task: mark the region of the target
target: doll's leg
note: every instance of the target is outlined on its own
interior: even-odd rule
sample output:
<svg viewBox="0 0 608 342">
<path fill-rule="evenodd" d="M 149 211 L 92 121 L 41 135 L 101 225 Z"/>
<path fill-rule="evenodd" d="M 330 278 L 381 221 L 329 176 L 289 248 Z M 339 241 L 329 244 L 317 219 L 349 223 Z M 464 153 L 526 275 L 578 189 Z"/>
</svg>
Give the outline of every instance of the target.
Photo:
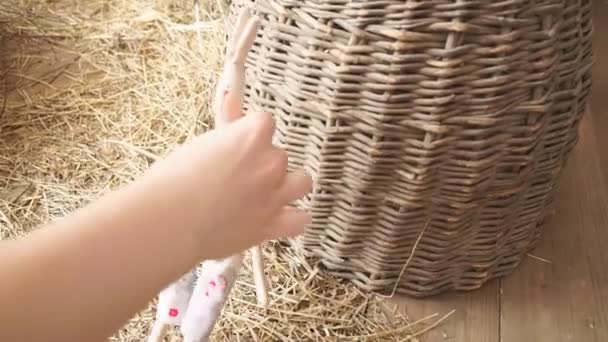
<svg viewBox="0 0 608 342">
<path fill-rule="evenodd" d="M 163 341 L 165 335 L 167 330 L 168 326 L 162 322 L 157 320 L 154 324 L 151 331 L 149 336 L 148 337 L 147 342 L 159 342 Z"/>
<path fill-rule="evenodd" d="M 158 302 L 156 320 L 168 325 L 180 325 L 184 315 L 186 313 L 188 304 L 194 288 L 196 274 L 194 269 L 161 291 Z"/>
<path fill-rule="evenodd" d="M 160 292 L 157 306 L 156 319 L 149 336 L 148 342 L 157 342 L 162 341 L 168 325 L 180 325 L 184 315 L 187 310 L 187 306 L 193 291 L 195 279 L 195 271 L 192 270 L 173 283 L 168 286 Z"/>
<path fill-rule="evenodd" d="M 219 318 L 233 286 L 235 283 L 241 267 L 241 255 L 236 255 L 220 260 L 211 260 L 203 262 L 201 273 L 195 287 L 188 306 L 188 310 L 184 316 L 181 328 L 185 342 L 206 342 L 211 334 L 216 323 Z"/>
<path fill-rule="evenodd" d="M 261 247 L 257 246 L 251 249 L 252 267 L 256 292 L 257 302 L 262 307 L 266 307 L 268 303 L 268 296 L 267 292 L 266 279 L 264 271 L 264 267 L 263 258 L 262 254 Z"/>
</svg>

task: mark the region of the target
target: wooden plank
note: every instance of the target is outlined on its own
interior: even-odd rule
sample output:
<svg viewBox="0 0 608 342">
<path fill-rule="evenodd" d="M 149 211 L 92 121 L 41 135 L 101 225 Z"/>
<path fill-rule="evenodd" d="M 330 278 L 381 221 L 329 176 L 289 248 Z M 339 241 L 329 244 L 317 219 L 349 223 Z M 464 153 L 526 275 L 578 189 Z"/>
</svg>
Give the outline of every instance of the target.
<svg viewBox="0 0 608 342">
<path fill-rule="evenodd" d="M 438 314 L 437 319 L 446 315 L 451 311 L 456 310 L 446 320 L 425 335 L 420 337 L 419 341 L 449 341 L 458 342 L 462 341 L 471 342 L 499 342 L 499 312 L 498 308 L 499 302 L 499 283 L 497 279 L 489 282 L 479 290 L 470 292 L 451 292 L 435 297 L 424 299 L 414 299 L 401 297 L 391 299 L 389 303 L 398 305 L 400 313 L 407 314 L 413 321 L 434 314 Z"/>
<path fill-rule="evenodd" d="M 594 3 L 594 54 L 593 81 L 593 87 L 591 105 L 591 114 L 593 117 L 593 126 L 598 145 L 596 146 L 608 146 L 608 134 L 606 134 L 606 127 L 608 127 L 608 28 L 608 1 L 604 0 L 596 0 Z M 601 162 L 604 178 L 608 180 L 608 158 L 603 158 Z"/>
<path fill-rule="evenodd" d="M 608 197 L 608 187 L 601 168 L 600 153 L 606 158 L 606 153 L 599 148 L 593 129 L 592 115 L 588 115 L 583 121 L 581 129 L 581 139 L 563 176 L 557 196 L 556 215 L 549 219 L 541 242 L 533 254 L 552 262 L 548 263 L 528 258 L 514 274 L 502 280 L 501 312 L 501 329 L 502 341 L 553 341 L 586 341 L 608 341 L 608 264 Z"/>
<path fill-rule="evenodd" d="M 593 95 L 590 112 L 583 121 L 581 129 L 581 138 L 564 175 L 558 192 L 556 214 L 548 223 L 541 242 L 533 254 L 551 260 L 551 264 L 532 259 L 527 259 L 516 273 L 502 281 L 501 311 L 501 341 L 586 341 L 608 341 L 608 254 L 605 247 L 608 242 L 608 162 L 608 154 L 602 146 L 608 146 L 608 82 L 608 40 L 604 37 L 608 32 L 608 2 L 595 0 L 595 32 L 594 49 L 595 57 Z"/>
</svg>

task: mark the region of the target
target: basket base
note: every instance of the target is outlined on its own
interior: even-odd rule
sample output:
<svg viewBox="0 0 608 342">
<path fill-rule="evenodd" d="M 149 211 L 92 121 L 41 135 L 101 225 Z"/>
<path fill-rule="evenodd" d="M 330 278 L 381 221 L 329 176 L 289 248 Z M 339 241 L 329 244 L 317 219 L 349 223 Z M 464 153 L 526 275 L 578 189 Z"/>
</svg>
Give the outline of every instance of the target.
<svg viewBox="0 0 608 342">
<path fill-rule="evenodd" d="M 509 257 L 503 257 L 503 262 L 499 263 L 490 271 L 480 273 L 472 265 L 469 272 L 464 272 L 458 277 L 442 281 L 409 274 L 405 259 L 400 273 L 396 275 L 393 273 L 389 274 L 371 273 L 354 260 L 337 258 L 333 255 L 329 255 L 322 247 L 305 248 L 299 238 L 292 243 L 292 247 L 297 248 L 302 256 L 318 265 L 321 271 L 349 282 L 366 292 L 375 293 L 382 296 L 390 297 L 401 295 L 413 298 L 427 298 L 450 292 L 468 292 L 478 290 L 493 279 L 507 277 L 516 270 L 528 254 L 538 245 L 544 225 L 544 220 L 537 225 L 535 238 L 530 240 L 525 248 Z"/>
</svg>

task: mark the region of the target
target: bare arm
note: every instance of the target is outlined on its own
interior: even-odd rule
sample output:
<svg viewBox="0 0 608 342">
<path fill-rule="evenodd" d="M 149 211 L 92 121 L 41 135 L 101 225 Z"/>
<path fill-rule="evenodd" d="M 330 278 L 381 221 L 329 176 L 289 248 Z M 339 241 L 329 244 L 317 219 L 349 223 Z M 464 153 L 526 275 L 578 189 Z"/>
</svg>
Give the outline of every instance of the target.
<svg viewBox="0 0 608 342">
<path fill-rule="evenodd" d="M 138 196 L 139 188 L 133 187 L 111 195 L 67 218 L 35 233 L 31 237 L 10 243 L 10 248 L 3 253 L 0 274 L 0 308 L 9 308 L 0 311 L 0 341 L 102 341 L 145 305 L 165 284 L 184 273 L 202 257 L 202 248 L 191 236 L 193 232 L 172 230 L 169 222 L 152 222 L 147 219 L 157 204 L 152 201 L 134 201 Z"/>
</svg>

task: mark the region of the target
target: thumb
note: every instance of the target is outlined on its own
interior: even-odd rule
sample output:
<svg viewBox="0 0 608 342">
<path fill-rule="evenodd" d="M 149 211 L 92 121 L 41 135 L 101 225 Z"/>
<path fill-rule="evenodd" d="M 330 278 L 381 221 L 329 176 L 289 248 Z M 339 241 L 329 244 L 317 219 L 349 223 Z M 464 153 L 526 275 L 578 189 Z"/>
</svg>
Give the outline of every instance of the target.
<svg viewBox="0 0 608 342">
<path fill-rule="evenodd" d="M 232 122 L 242 117 L 243 117 L 242 104 L 242 100 L 240 95 L 237 90 L 233 90 L 225 95 L 221 107 L 217 116 L 222 122 L 226 123 Z"/>
<path fill-rule="evenodd" d="M 232 121 L 229 125 L 238 127 L 237 130 L 241 134 L 252 137 L 255 143 L 267 146 L 272 146 L 272 139 L 276 128 L 274 119 L 271 114 L 263 112 L 258 112 L 256 113 L 248 114 Z"/>
</svg>

